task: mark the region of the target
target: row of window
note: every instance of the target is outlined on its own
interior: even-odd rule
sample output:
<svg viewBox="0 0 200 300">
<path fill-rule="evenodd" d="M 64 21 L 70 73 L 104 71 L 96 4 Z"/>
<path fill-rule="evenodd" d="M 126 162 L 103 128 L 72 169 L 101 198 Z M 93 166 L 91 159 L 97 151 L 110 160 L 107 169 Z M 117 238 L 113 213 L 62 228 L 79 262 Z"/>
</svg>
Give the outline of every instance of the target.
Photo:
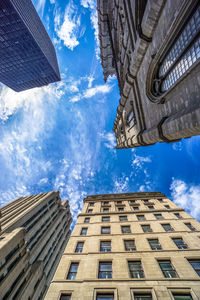
<svg viewBox="0 0 200 300">
<path fill-rule="evenodd" d="M 135 241 L 134 239 L 129 239 L 131 240 L 124 240 L 124 247 L 126 251 L 137 251 Z M 158 239 L 156 238 L 152 239 L 147 239 L 150 246 L 152 250 L 161 250 L 163 249 Z M 100 241 L 100 252 L 112 252 L 111 241 Z M 174 237 L 176 238 L 172 238 L 173 242 L 174 242 L 178 249 L 188 249 L 188 245 L 185 243 L 181 237 Z M 75 251 L 77 253 L 82 253 L 84 244 L 84 242 L 82 241 L 77 243 Z"/>
<path fill-rule="evenodd" d="M 145 293 L 139 292 L 141 293 L 135 293 L 134 291 L 133 299 L 136 300 L 152 300 L 152 293 L 148 293 L 144 292 Z M 99 300 L 115 300 L 114 293 L 97 293 L 96 298 L 94 299 Z M 173 299 L 176 300 L 192 300 L 192 298 L 190 294 L 188 293 L 172 293 Z M 72 298 L 70 294 L 62 294 L 60 298 L 60 300 L 71 300 Z"/>
<path fill-rule="evenodd" d="M 159 220 L 164 219 L 163 215 L 161 213 L 157 213 L 155 214 L 154 215 L 155 219 Z M 126 215 L 121 215 L 123 216 L 119 216 L 119 220 L 120 222 L 124 221 L 128 221 L 128 216 Z M 141 215 L 136 215 L 137 219 L 140 221 L 144 221 L 146 220 L 145 215 L 139 214 Z M 110 216 L 103 216 L 101 220 L 103 222 L 110 222 Z M 84 222 L 85 223 L 90 223 L 90 219 L 92 218 L 89 217 L 85 217 Z M 182 215 L 181 217 L 180 213 L 174 213 L 174 214 L 178 219 L 182 219 Z"/>
<path fill-rule="evenodd" d="M 131 233 L 131 229 L 130 225 L 123 225 L 125 226 L 121 226 L 121 233 L 123 234 L 127 234 Z M 166 224 L 160 224 L 166 232 L 173 232 L 174 230 L 174 228 L 168 223 Z M 101 229 L 101 234 L 110 234 L 111 232 L 111 227 L 109 226 L 102 226 Z M 149 224 L 144 224 L 146 225 L 141 225 L 143 232 L 154 232 Z M 191 231 L 195 231 L 196 230 L 191 223 L 184 223 Z M 87 235 L 87 230 L 89 229 L 85 227 L 81 229 L 80 235 Z"/>
<path fill-rule="evenodd" d="M 145 273 L 142 266 L 142 262 L 139 260 L 135 260 L 137 261 L 128 261 L 128 267 L 130 278 L 138 279 L 143 278 L 145 278 Z M 157 260 L 159 266 L 165 278 L 177 278 L 179 277 L 175 269 L 170 260 Z M 98 273 L 98 278 L 101 279 L 112 279 L 113 277 L 112 265 L 112 261 L 101 261 L 103 262 L 99 262 Z M 70 266 L 70 268 L 67 277 L 68 280 L 75 280 L 78 271 L 79 263 L 77 262 L 72 262 Z M 193 268 L 200 277 L 200 259 L 192 260 L 188 259 L 188 261 Z"/>
<path fill-rule="evenodd" d="M 155 203 L 151 201 L 153 200 L 145 199 L 139 199 L 139 201 L 141 201 L 146 204 L 149 203 L 153 203 L 153 204 Z M 126 202 L 128 201 L 130 205 L 137 203 L 138 200 L 126 200 Z M 102 204 L 100 205 L 105 206 L 110 204 L 110 201 L 104 201 L 100 203 Z M 124 201 L 120 200 L 116 201 L 115 200 L 115 204 L 119 205 L 124 204 Z M 89 202 L 89 204 L 88 205 L 93 207 L 95 204 L 95 202 Z M 162 199 L 156 199 L 161 203 L 162 203 L 165 201 Z M 112 200 L 111 202 L 113 202 Z"/>
<path fill-rule="evenodd" d="M 108 207 L 101 207 L 101 212 L 108 213 L 108 212 L 113 211 Z M 116 211 L 123 212 L 121 211 L 125 211 L 125 207 L 123 206 L 116 206 Z M 131 204 L 131 209 L 134 211 L 139 211 L 139 204 L 132 206 Z M 147 205 L 147 206 L 149 210 L 153 210 L 155 209 L 154 205 Z M 87 213 L 91 214 L 93 213 L 93 209 L 89 208 L 87 211 Z M 164 206 L 166 209 L 170 209 L 172 208 L 168 205 L 164 205 Z"/>
</svg>

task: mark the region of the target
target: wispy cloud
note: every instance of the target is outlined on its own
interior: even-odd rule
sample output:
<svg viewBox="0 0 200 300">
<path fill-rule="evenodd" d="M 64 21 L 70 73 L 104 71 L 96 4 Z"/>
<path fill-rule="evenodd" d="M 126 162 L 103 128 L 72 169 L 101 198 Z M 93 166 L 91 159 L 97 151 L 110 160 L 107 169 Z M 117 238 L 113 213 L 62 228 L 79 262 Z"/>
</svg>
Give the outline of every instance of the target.
<svg viewBox="0 0 200 300">
<path fill-rule="evenodd" d="M 200 219 L 200 200 L 199 202 L 200 196 L 200 185 L 196 185 L 187 183 L 182 180 L 178 179 L 172 178 L 172 182 L 170 187 L 172 200 L 179 206 L 183 208 L 196 219 Z"/>
<path fill-rule="evenodd" d="M 115 136 L 113 132 L 104 132 L 99 134 L 101 139 L 103 140 L 105 147 L 106 147 L 111 150 L 115 152 L 116 150 L 115 151 L 116 141 Z"/>
<path fill-rule="evenodd" d="M 41 11 L 41 16 L 43 17 L 45 5 L 46 4 L 46 0 L 38 0 L 38 2 L 36 8 L 38 11 Z"/>
<path fill-rule="evenodd" d="M 64 44 L 68 49 L 72 50 L 77 46 L 79 45 L 79 40 L 78 42 L 80 27 L 80 17 L 77 13 L 77 8 L 71 0 L 66 7 L 64 16 L 63 18 L 60 12 L 61 11 L 56 11 L 54 22 L 55 22 L 55 30 L 58 37 L 61 42 L 62 40 Z"/>
</svg>

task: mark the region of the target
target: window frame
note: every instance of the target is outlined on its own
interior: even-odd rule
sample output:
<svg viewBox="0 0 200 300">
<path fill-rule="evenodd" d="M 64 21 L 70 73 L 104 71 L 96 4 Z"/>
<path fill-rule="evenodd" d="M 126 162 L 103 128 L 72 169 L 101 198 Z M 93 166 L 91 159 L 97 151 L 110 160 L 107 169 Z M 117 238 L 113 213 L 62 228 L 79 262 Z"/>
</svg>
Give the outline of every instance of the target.
<svg viewBox="0 0 200 300">
<path fill-rule="evenodd" d="M 101 222 L 106 223 L 106 222 L 110 222 L 110 216 L 102 216 L 101 221 Z M 104 218 L 108 218 L 108 221 L 103 220 Z"/>
<path fill-rule="evenodd" d="M 106 261 L 108 260 L 101 260 L 103 261 L 99 261 L 98 266 L 98 279 L 113 279 L 113 271 L 112 260 Z M 100 265 L 104 265 L 102 264 L 107 265 L 111 265 L 111 270 L 110 272 L 108 271 L 100 271 Z M 111 277 L 106 278 L 102 277 L 100 277 L 100 272 L 106 273 L 106 272 L 111 273 Z"/>
<path fill-rule="evenodd" d="M 156 251 L 163 250 L 162 246 L 158 238 L 149 238 L 147 239 L 150 247 L 152 251 Z M 158 244 L 158 248 L 155 248 L 154 250 L 153 246 L 154 245 L 150 243 L 150 241 L 158 241 L 157 246 Z M 160 245 L 160 249 L 159 247 Z"/>
<path fill-rule="evenodd" d="M 107 252 L 105 253 L 109 252 L 112 252 L 112 245 L 111 240 L 100 240 L 99 248 L 99 252 L 104 252 L 102 253 Z M 110 243 L 110 249 L 109 247 L 110 250 L 106 251 L 108 250 L 104 251 L 100 249 L 102 249 L 102 243 Z M 103 248 L 106 249 L 108 248 Z"/>
<path fill-rule="evenodd" d="M 75 262 L 75 260 L 73 263 L 73 260 L 70 264 L 67 274 L 66 280 L 76 280 L 76 278 L 78 270 L 79 266 L 79 262 Z M 76 272 L 75 272 L 70 271 L 72 266 L 73 265 L 77 265 L 77 269 Z M 75 273 L 75 275 L 76 273 L 75 278 L 71 279 L 70 277 L 69 279 L 69 276 L 72 272 L 74 274 Z"/>
<path fill-rule="evenodd" d="M 88 227 L 82 227 L 80 233 L 81 236 L 86 236 L 87 235 Z M 85 234 L 83 234 L 83 230 L 86 230 Z"/>
<path fill-rule="evenodd" d="M 173 278 L 171 279 L 178 278 L 179 278 L 178 274 L 171 261 L 171 259 L 157 259 L 158 264 L 162 273 L 165 279 L 166 278 L 170 279 Z M 163 270 L 161 267 L 160 263 L 165 263 L 163 262 L 170 263 L 171 267 L 171 269 L 167 270 Z M 173 273 L 177 275 L 174 277 L 169 277 L 165 276 L 165 274 L 164 272 L 171 272 L 169 271 L 175 272 Z M 171 273 L 165 273 L 168 274 L 169 274 Z"/>
<path fill-rule="evenodd" d="M 128 265 L 129 277 L 132 279 L 144 279 L 145 277 L 144 269 L 143 268 L 142 261 L 140 260 L 129 260 L 127 261 Z M 134 277 L 131 275 L 130 264 L 131 263 L 140 263 L 141 268 L 137 270 L 137 269 L 135 270 L 136 274 L 138 274 L 140 275 L 141 274 L 143 275 L 138 277 Z M 137 272 L 138 270 L 138 273 Z"/>
<path fill-rule="evenodd" d="M 171 237 L 172 240 L 176 246 L 179 250 L 182 250 L 187 249 L 185 250 L 189 249 L 188 245 L 185 243 L 182 237 Z M 179 248 L 178 244 L 179 246 L 179 244 L 174 241 L 179 239 L 180 241 L 181 239 L 183 243 L 182 244 L 183 246 L 187 246 L 185 248 L 183 247 L 184 248 Z"/>
<path fill-rule="evenodd" d="M 132 233 L 131 230 L 131 226 L 129 225 L 121 225 L 121 233 L 124 234 L 128 234 Z M 123 232 L 124 227 L 125 228 L 129 228 L 129 232 Z"/>
<path fill-rule="evenodd" d="M 85 225 L 86 224 L 90 223 L 90 217 L 85 217 L 84 220 Z M 86 220 L 89 220 L 87 223 Z"/>
<path fill-rule="evenodd" d="M 123 240 L 124 244 L 124 248 L 126 252 L 130 252 L 137 251 L 136 244 L 135 243 L 135 239 L 125 239 Z M 126 246 L 126 242 L 133 242 L 133 250 L 127 249 Z"/>
<path fill-rule="evenodd" d="M 152 228 L 151 228 L 150 224 L 141 224 L 141 227 L 143 231 L 143 233 L 153 232 Z M 146 231 L 145 232 L 143 228 L 146 227 L 147 227 L 147 225 L 150 230 Z"/>
<path fill-rule="evenodd" d="M 101 226 L 101 234 L 111 234 L 111 227 L 109 226 Z M 109 228 L 109 232 L 104 232 L 102 231 L 106 228 Z"/>
<path fill-rule="evenodd" d="M 77 241 L 74 253 L 82 253 L 83 252 L 84 242 L 85 241 Z M 82 244 L 82 248 L 77 246 L 79 245 L 78 244 L 82 243 L 80 244 Z M 77 249 L 81 249 L 83 250 L 79 252 L 78 250 L 77 252 Z"/>
<path fill-rule="evenodd" d="M 119 219 L 120 222 L 124 222 L 128 221 L 128 219 L 127 215 L 123 215 L 125 216 L 119 216 Z M 120 218 L 124 218 L 126 219 L 122 220 Z"/>
</svg>

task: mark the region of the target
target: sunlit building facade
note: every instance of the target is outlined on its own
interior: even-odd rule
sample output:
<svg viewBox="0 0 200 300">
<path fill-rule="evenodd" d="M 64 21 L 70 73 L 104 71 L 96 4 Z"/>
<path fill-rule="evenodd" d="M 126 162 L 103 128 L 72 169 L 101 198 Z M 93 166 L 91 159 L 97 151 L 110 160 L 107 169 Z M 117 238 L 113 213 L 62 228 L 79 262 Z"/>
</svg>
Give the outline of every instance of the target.
<svg viewBox="0 0 200 300">
<path fill-rule="evenodd" d="M 19 198 L 4 206 L 0 210 L 1 214 L 0 219 L 1 228 L 0 233 L 0 300 L 39 300 L 43 299 L 47 289 L 54 274 L 62 254 L 64 250 L 70 235 L 70 225 L 72 220 L 69 205 L 67 200 L 61 202 L 58 192 L 51 192 Z"/>
<path fill-rule="evenodd" d="M 120 100 L 113 129 L 116 136 L 117 148 L 127 148 L 151 145 L 158 142 L 165 142 L 169 143 L 200 134 L 200 7 L 199 0 L 188 1 L 184 0 L 125 0 L 97 0 L 98 8 L 99 37 L 102 65 L 105 80 L 115 74 L 118 80 L 120 95 Z"/>
<path fill-rule="evenodd" d="M 60 76 L 55 49 L 33 5 L 31 0 L 0 0 L 0 81 L 17 92 L 29 89 L 36 87 L 40 87 L 60 80 Z"/>
<path fill-rule="evenodd" d="M 100 195 L 89 196 L 84 199 L 84 205 L 62 257 L 57 270 L 44 300 L 176 300 L 200 300 L 200 224 L 181 208 L 168 199 L 165 195 L 159 192 L 135 193 Z"/>
</svg>

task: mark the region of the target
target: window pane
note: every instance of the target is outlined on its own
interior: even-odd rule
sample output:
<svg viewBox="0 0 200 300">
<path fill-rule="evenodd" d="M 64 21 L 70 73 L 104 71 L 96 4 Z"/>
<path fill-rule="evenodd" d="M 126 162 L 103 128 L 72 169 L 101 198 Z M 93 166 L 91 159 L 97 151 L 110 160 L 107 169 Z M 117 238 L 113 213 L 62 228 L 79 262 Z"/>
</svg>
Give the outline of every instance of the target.
<svg viewBox="0 0 200 300">
<path fill-rule="evenodd" d="M 163 227 L 166 232 L 170 231 L 174 231 L 170 224 L 162 224 Z"/>
<path fill-rule="evenodd" d="M 110 262 L 100 262 L 99 265 L 99 274 L 98 278 L 100 278 L 107 279 L 112 278 L 112 263 Z"/>
<path fill-rule="evenodd" d="M 85 243 L 81 242 L 78 242 L 77 245 L 75 252 L 77 253 L 81 253 L 83 249 L 83 244 Z"/>
<path fill-rule="evenodd" d="M 179 249 L 187 249 L 188 248 L 187 244 L 185 244 L 183 240 L 181 239 L 183 238 L 173 238 L 173 240 L 176 245 Z"/>
<path fill-rule="evenodd" d="M 60 299 L 61 300 L 71 300 L 71 295 L 67 295 L 61 294 Z"/>
<path fill-rule="evenodd" d="M 173 296 L 174 300 L 192 300 L 192 297 L 190 295 L 182 294 L 173 294 Z"/>
<path fill-rule="evenodd" d="M 110 221 L 110 217 L 102 217 L 102 222 L 109 222 Z"/>
<path fill-rule="evenodd" d="M 151 294 L 135 294 L 134 292 L 134 300 L 152 300 L 152 298 Z"/>
<path fill-rule="evenodd" d="M 123 226 L 121 227 L 122 233 L 131 233 L 130 226 Z"/>
<path fill-rule="evenodd" d="M 163 218 L 162 214 L 156 214 L 154 215 L 156 219 L 163 219 Z"/>
<path fill-rule="evenodd" d="M 86 235 L 87 233 L 87 228 L 82 228 L 81 233 L 81 235 Z"/>
<path fill-rule="evenodd" d="M 137 215 L 138 220 L 145 220 L 145 216 L 143 215 Z"/>
<path fill-rule="evenodd" d="M 150 239 L 152 240 L 148 240 L 152 250 L 162 250 L 162 248 L 158 239 Z"/>
<path fill-rule="evenodd" d="M 97 295 L 97 298 L 95 299 L 100 300 L 114 300 L 114 295 L 112 294 L 108 295 L 110 294 L 104 294 L 106 295 L 102 294 Z"/>
<path fill-rule="evenodd" d="M 128 251 L 135 251 L 136 250 L 135 241 L 133 240 L 124 240 L 125 250 Z"/>
<path fill-rule="evenodd" d="M 109 241 L 101 241 L 100 244 L 100 251 L 103 252 L 110 252 L 111 250 L 111 242 Z"/>
<path fill-rule="evenodd" d="M 127 216 L 119 216 L 119 220 L 122 221 L 127 221 Z"/>
<path fill-rule="evenodd" d="M 76 274 L 78 269 L 78 265 L 80 264 L 76 263 L 72 263 L 70 267 L 69 273 L 68 274 L 67 279 L 74 280 L 76 278 Z"/>
<path fill-rule="evenodd" d="M 110 227 L 103 227 L 102 226 L 101 231 L 102 234 L 106 234 L 110 233 Z"/>
<path fill-rule="evenodd" d="M 89 223 L 90 219 L 91 218 L 85 218 L 84 223 Z"/>
<path fill-rule="evenodd" d="M 174 278 L 178 277 L 176 272 L 173 267 L 170 261 L 159 261 L 159 264 L 161 269 L 163 273 L 166 278 Z"/>
<path fill-rule="evenodd" d="M 198 260 L 189 260 L 190 263 L 199 276 L 200 276 L 200 259 Z"/>
<path fill-rule="evenodd" d="M 141 263 L 140 261 L 137 261 L 133 262 L 128 262 L 129 270 L 131 278 L 144 278 L 144 274 Z"/>
<path fill-rule="evenodd" d="M 142 225 L 142 228 L 144 232 L 152 232 L 152 230 L 150 226 L 151 225 Z"/>
</svg>

